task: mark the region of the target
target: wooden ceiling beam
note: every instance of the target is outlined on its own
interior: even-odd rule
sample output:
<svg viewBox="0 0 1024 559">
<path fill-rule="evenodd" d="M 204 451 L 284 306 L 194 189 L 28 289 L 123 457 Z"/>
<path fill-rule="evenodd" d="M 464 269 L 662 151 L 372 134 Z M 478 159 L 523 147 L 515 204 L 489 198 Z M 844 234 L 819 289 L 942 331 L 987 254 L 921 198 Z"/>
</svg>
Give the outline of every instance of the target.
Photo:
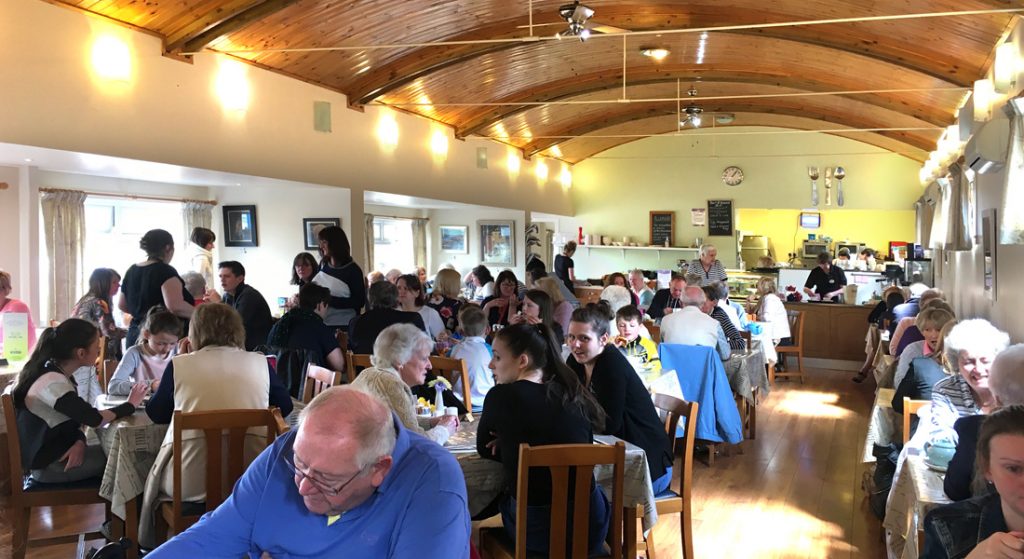
<svg viewBox="0 0 1024 559">
<path fill-rule="evenodd" d="M 265 18 L 294 4 L 300 0 L 239 0 L 198 18 L 191 24 L 167 36 L 164 42 L 164 51 L 173 54 L 198 52 L 214 41 L 241 29 L 251 23 Z"/>
<path fill-rule="evenodd" d="M 735 72 L 728 69 L 716 70 L 701 69 L 698 73 L 664 71 L 659 67 L 635 74 L 629 78 L 629 85 L 638 85 L 671 82 L 681 79 L 686 83 L 703 79 L 716 81 L 749 83 L 787 87 L 809 91 L 849 90 L 856 87 L 856 82 L 829 83 L 795 76 L 763 75 Z M 548 102 L 565 100 L 602 90 L 615 90 L 621 86 L 621 74 L 610 69 L 590 76 L 580 76 L 541 85 L 533 90 L 513 94 L 500 101 L 517 102 Z M 935 126 L 946 126 L 952 122 L 952 115 L 925 104 L 915 105 L 905 96 L 880 94 L 849 97 L 869 104 L 907 114 Z M 497 123 L 535 107 L 535 105 L 511 105 L 486 108 L 471 118 L 460 123 L 456 128 L 456 136 L 462 138 L 475 134 Z"/>
<path fill-rule="evenodd" d="M 832 113 L 828 108 L 816 107 L 774 106 L 770 103 L 746 102 L 739 101 L 711 106 L 704 105 L 706 120 L 710 121 L 717 113 L 762 113 L 815 119 L 824 123 L 859 129 L 898 127 L 900 123 L 894 123 L 881 116 L 856 111 L 842 114 Z M 665 104 L 642 107 L 630 107 L 611 112 L 604 112 L 595 118 L 553 131 L 538 132 L 537 136 L 544 136 L 520 146 L 525 155 L 529 157 L 574 137 L 601 131 L 627 122 L 662 117 L 671 118 L 671 122 L 679 122 L 674 108 L 666 111 Z M 934 133 L 882 131 L 876 133 L 918 149 L 927 150 L 935 146 L 935 136 L 943 130 L 937 127 Z M 713 127 L 709 122 L 704 129 Z"/>
</svg>

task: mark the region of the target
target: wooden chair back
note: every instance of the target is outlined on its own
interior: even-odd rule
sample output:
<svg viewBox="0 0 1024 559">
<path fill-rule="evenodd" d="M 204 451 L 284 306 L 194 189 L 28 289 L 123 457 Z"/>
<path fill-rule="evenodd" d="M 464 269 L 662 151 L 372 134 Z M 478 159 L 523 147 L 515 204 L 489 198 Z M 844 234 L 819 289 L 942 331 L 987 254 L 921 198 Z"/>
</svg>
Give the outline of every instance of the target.
<svg viewBox="0 0 1024 559">
<path fill-rule="evenodd" d="M 15 408 L 13 402 L 13 397 L 9 392 L 1 395 L 3 411 L 7 433 L 7 444 L 8 450 L 7 454 L 9 481 L 13 499 L 18 500 L 23 494 L 24 470 L 22 466 L 22 460 L 20 439 L 17 427 Z"/>
<path fill-rule="evenodd" d="M 911 426 L 911 415 L 917 415 L 920 409 L 926 405 L 930 404 L 930 400 L 913 400 L 908 397 L 903 397 L 903 420 L 902 424 L 903 430 L 903 436 L 902 438 L 904 447 L 908 443 L 911 436 L 910 430 Z"/>
<path fill-rule="evenodd" d="M 680 523 L 681 547 L 684 559 L 694 559 L 691 509 L 692 475 L 696 423 L 699 406 L 698 402 L 689 402 L 664 394 L 654 394 L 654 404 L 661 418 L 662 417 L 674 456 L 677 454 L 677 448 L 682 452 L 682 466 L 679 470 L 679 492 L 674 496 L 656 499 L 656 504 L 659 515 L 677 513 L 681 514 Z M 682 437 L 677 437 L 677 429 L 680 419 L 685 421 L 684 433 Z"/>
<path fill-rule="evenodd" d="M 372 367 L 371 354 L 356 354 L 350 351 L 346 351 L 346 371 L 347 381 L 349 384 L 353 383 L 357 375 L 357 366 L 360 369 Z"/>
<path fill-rule="evenodd" d="M 603 288 L 596 286 L 583 286 L 574 288 L 574 293 L 578 300 L 580 305 L 583 306 L 590 303 L 595 303 L 599 300 Z"/>
<path fill-rule="evenodd" d="M 464 360 L 444 357 L 430 356 L 429 358 L 432 369 L 435 373 L 445 378 L 451 383 L 454 389 L 457 380 L 461 381 L 461 394 L 458 395 L 462 400 L 467 410 L 472 411 L 471 393 L 469 381 L 468 366 Z"/>
<path fill-rule="evenodd" d="M 802 352 L 803 329 L 804 323 L 803 311 L 787 310 L 787 316 L 789 321 L 791 334 L 792 346 L 782 346 L 777 349 L 788 352 Z"/>
<path fill-rule="evenodd" d="M 245 460 L 246 436 L 249 428 L 266 427 L 266 440 L 268 447 L 287 427 L 277 407 L 267 409 L 239 409 L 193 412 L 175 411 L 173 422 L 172 463 L 173 473 L 171 513 L 168 523 L 174 532 L 179 533 L 198 520 L 199 515 L 187 517 L 183 515 L 182 475 L 183 432 L 187 430 L 201 430 L 206 444 L 205 512 L 211 512 L 224 501 L 248 465 Z"/>
<path fill-rule="evenodd" d="M 575 487 L 575 497 L 573 511 L 573 526 L 571 547 L 573 559 L 584 559 L 588 557 L 588 531 L 585 527 L 589 525 L 590 492 L 596 465 L 614 464 L 613 487 L 610 502 L 612 517 L 609 529 L 610 558 L 623 557 L 623 505 L 625 450 L 624 443 L 620 441 L 614 446 L 595 444 L 548 445 L 535 447 L 525 444 L 520 446 L 517 480 L 517 513 L 515 549 L 515 559 L 526 559 L 527 513 L 530 468 L 545 467 L 550 469 L 552 481 L 551 520 L 549 550 L 549 556 L 553 559 L 564 559 L 565 555 L 570 483 Z M 570 470 L 572 466 L 576 468 L 574 479 L 570 480 Z"/>
<path fill-rule="evenodd" d="M 111 358 L 106 360 L 102 361 L 102 365 L 98 369 L 102 391 L 106 392 L 110 382 L 120 362 Z"/>
<path fill-rule="evenodd" d="M 652 322 L 648 323 L 644 323 L 651 337 L 651 340 L 657 343 L 661 343 L 660 327 Z"/>
<path fill-rule="evenodd" d="M 328 388 L 341 384 L 342 373 L 338 372 L 322 367 L 310 364 L 307 369 L 304 391 L 302 400 L 306 405 L 315 397 Z"/>
<path fill-rule="evenodd" d="M 742 337 L 745 343 L 745 348 L 749 351 L 752 347 L 752 336 L 750 331 L 746 330 L 740 330 L 741 337 Z"/>
<path fill-rule="evenodd" d="M 100 352 L 95 365 L 98 371 L 102 369 L 103 364 L 106 359 L 107 350 L 107 346 L 109 341 L 108 337 L 104 336 L 100 336 Z"/>
</svg>

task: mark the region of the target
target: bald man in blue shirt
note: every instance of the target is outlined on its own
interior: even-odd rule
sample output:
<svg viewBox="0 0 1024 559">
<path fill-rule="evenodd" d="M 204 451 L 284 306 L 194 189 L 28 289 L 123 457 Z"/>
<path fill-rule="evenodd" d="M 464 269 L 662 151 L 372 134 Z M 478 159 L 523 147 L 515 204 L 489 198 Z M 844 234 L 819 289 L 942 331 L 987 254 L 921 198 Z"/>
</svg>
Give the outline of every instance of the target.
<svg viewBox="0 0 1024 559">
<path fill-rule="evenodd" d="M 228 500 L 193 526 L 149 554 L 155 558 L 199 557 L 210 558 L 268 557 L 311 558 L 389 558 L 448 559 L 469 557 L 470 519 L 464 478 L 455 458 L 440 445 L 406 430 L 384 405 L 370 395 L 348 387 L 334 387 L 319 395 L 302 413 L 298 429 L 279 438 L 254 461 L 237 484 Z"/>
</svg>

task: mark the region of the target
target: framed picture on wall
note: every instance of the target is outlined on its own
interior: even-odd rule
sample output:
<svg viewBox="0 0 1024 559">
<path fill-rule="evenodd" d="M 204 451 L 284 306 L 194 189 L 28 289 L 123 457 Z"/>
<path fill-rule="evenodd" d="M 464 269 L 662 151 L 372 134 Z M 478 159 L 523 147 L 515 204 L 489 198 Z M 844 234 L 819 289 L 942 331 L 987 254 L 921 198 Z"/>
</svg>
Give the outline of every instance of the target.
<svg viewBox="0 0 1024 559">
<path fill-rule="evenodd" d="M 316 250 L 318 247 L 318 235 L 321 230 L 329 226 L 340 226 L 341 222 L 340 218 L 303 218 L 303 233 L 305 241 L 305 248 L 308 250 Z"/>
<path fill-rule="evenodd" d="M 439 228 L 441 252 L 445 253 L 462 254 L 468 254 L 468 226 L 441 225 Z"/>
<path fill-rule="evenodd" d="M 224 247 L 258 247 L 258 235 L 255 205 L 243 205 L 241 206 L 223 206 Z"/>
<path fill-rule="evenodd" d="M 513 266 L 515 261 L 515 250 L 514 221 L 478 221 L 481 262 L 486 265 Z"/>
<path fill-rule="evenodd" d="M 992 301 L 996 301 L 996 257 L 998 240 L 997 231 L 997 219 L 996 208 L 983 210 L 981 219 L 982 227 L 982 259 L 983 285 L 986 296 Z"/>
</svg>

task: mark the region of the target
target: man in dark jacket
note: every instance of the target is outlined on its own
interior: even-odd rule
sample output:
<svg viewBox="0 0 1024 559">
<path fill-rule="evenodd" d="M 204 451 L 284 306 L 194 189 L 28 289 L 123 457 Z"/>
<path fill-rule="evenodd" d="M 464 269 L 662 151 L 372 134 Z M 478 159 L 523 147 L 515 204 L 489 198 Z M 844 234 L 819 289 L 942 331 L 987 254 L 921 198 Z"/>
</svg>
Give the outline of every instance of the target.
<svg viewBox="0 0 1024 559">
<path fill-rule="evenodd" d="M 680 299 L 686 286 L 686 281 L 684 277 L 674 274 L 671 280 L 669 289 L 661 289 L 656 292 L 646 313 L 654 320 L 659 320 L 665 316 L 667 309 L 677 310 L 683 306 L 680 302 Z"/>
<path fill-rule="evenodd" d="M 253 351 L 256 347 L 265 343 L 273 322 L 269 307 L 264 297 L 255 289 L 244 283 L 245 277 L 245 269 L 242 264 L 236 261 L 226 261 L 219 264 L 219 277 L 224 293 L 222 302 L 236 309 L 241 316 L 246 333 L 245 347 L 246 351 Z M 212 292 L 207 297 L 213 302 L 220 302 L 221 297 Z"/>
<path fill-rule="evenodd" d="M 944 483 L 944 490 L 948 497 L 956 501 L 972 498 L 972 482 L 975 469 L 975 459 L 978 437 L 985 415 L 975 415 L 959 418 L 954 425 L 958 438 L 956 452 L 949 464 Z M 989 377 L 989 385 L 996 403 L 998 407 L 1024 404 L 1024 344 L 1016 344 L 998 354 L 991 366 Z"/>
</svg>

